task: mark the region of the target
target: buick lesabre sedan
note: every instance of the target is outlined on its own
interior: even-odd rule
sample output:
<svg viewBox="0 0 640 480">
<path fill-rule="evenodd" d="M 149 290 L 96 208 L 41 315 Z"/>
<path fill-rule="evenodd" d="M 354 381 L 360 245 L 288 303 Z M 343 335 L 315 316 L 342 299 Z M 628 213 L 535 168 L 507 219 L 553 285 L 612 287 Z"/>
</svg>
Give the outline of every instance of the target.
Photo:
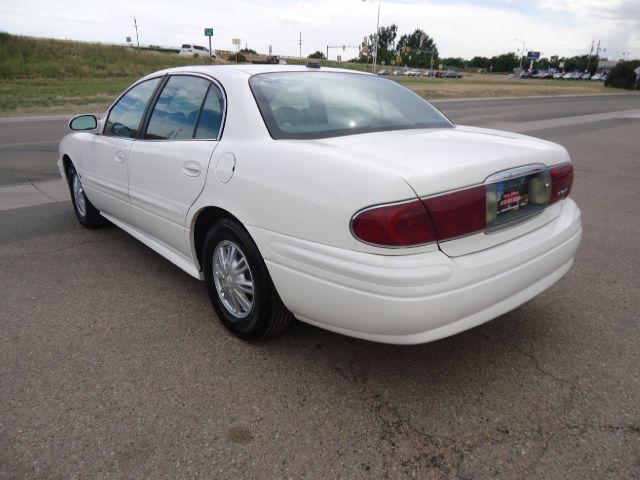
<svg viewBox="0 0 640 480">
<path fill-rule="evenodd" d="M 267 65 L 190 66 L 160 71 L 140 79 L 119 97 L 100 120 L 88 114 L 70 120 L 71 133 L 60 144 L 59 168 L 70 189 L 74 211 L 83 227 L 97 228 L 108 219 L 192 276 L 205 281 L 218 319 L 234 334 L 245 339 L 259 339 L 282 331 L 293 317 L 328 330 L 373 341 L 402 344 L 423 343 L 464 331 L 512 310 L 554 284 L 570 269 L 581 238 L 580 210 L 569 197 L 574 172 L 565 148 L 552 143 L 511 133 L 454 125 L 425 100 L 393 81 L 373 75 L 333 69 Z"/>
</svg>

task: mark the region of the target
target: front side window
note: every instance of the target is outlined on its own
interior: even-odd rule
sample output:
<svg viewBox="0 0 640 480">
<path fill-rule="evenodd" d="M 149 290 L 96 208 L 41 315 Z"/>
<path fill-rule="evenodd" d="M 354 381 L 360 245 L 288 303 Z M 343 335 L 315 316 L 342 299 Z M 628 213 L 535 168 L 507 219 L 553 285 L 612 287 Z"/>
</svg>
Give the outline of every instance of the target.
<svg viewBox="0 0 640 480">
<path fill-rule="evenodd" d="M 136 138 L 148 103 L 161 79 L 157 78 L 138 84 L 121 97 L 111 110 L 109 114 L 104 132 L 104 135 L 127 138 Z"/>
<path fill-rule="evenodd" d="M 417 94 L 391 80 L 359 74 L 328 72 L 280 72 L 254 75 L 249 82 L 269 132 L 274 139 L 314 139 L 391 130 L 429 128 L 449 128 L 453 126 L 443 115 Z"/>
<path fill-rule="evenodd" d="M 199 118 L 202 105 L 209 88 L 210 82 L 202 78 L 186 76 L 173 76 L 167 82 L 154 107 L 144 139 L 157 140 L 181 140 L 194 138 L 195 128 Z"/>
</svg>

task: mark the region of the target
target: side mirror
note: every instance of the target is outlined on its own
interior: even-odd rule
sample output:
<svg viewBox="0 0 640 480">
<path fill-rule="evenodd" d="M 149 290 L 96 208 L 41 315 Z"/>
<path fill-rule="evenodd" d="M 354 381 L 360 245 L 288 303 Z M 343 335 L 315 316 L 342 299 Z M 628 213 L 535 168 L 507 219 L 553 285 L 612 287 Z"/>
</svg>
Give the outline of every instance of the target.
<svg viewBox="0 0 640 480">
<path fill-rule="evenodd" d="M 80 115 L 75 117 L 70 120 L 68 125 L 71 130 L 76 131 L 86 131 L 95 130 L 97 127 L 97 120 L 96 116 L 92 115 Z"/>
</svg>

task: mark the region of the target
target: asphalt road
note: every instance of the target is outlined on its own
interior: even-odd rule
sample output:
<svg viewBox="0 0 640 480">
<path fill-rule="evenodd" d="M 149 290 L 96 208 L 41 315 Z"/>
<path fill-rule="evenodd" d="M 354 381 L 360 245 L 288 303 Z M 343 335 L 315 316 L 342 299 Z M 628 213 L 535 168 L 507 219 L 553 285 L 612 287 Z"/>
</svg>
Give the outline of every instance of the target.
<svg viewBox="0 0 640 480">
<path fill-rule="evenodd" d="M 572 196 L 583 210 L 584 239 L 573 270 L 555 286 L 516 310 L 471 331 L 438 342 L 412 347 L 387 346 L 347 338 L 300 323 L 270 341 L 250 345 L 233 337 L 215 320 L 204 286 L 115 227 L 93 232 L 80 228 L 68 202 L 0 211 L 0 478 L 505 478 L 640 478 L 640 287 L 640 226 L 636 211 L 640 201 L 640 116 L 640 96 L 602 97 L 438 102 L 438 106 L 457 122 L 502 126 L 561 143 L 571 153 L 577 172 Z M 55 177 L 56 140 L 64 133 L 64 120 L 0 124 L 0 185 Z M 592 115 L 629 111 L 600 118 Z"/>
</svg>

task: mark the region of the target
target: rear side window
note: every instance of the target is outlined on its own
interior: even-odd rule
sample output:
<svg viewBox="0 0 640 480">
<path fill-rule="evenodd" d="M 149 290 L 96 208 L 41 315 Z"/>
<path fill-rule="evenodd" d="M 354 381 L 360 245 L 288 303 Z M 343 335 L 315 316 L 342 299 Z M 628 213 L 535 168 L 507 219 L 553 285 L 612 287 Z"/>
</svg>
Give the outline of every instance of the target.
<svg viewBox="0 0 640 480">
<path fill-rule="evenodd" d="M 191 45 L 187 44 L 183 44 L 181 48 L 184 49 L 190 49 L 191 47 Z"/>
<path fill-rule="evenodd" d="M 107 120 L 104 132 L 105 135 L 127 138 L 136 138 L 140 127 L 142 118 L 145 112 L 147 105 L 160 81 L 160 77 L 138 84 L 121 97 L 111 110 Z"/>
<path fill-rule="evenodd" d="M 186 76 L 173 76 L 167 82 L 154 107 L 144 139 L 157 140 L 181 140 L 194 138 L 195 129 L 205 97 L 209 88 L 210 82 L 202 78 Z"/>
<path fill-rule="evenodd" d="M 222 93 L 216 85 L 212 84 L 205 100 L 196 131 L 195 138 L 200 139 L 217 139 L 219 135 L 224 107 L 224 101 Z"/>
</svg>

